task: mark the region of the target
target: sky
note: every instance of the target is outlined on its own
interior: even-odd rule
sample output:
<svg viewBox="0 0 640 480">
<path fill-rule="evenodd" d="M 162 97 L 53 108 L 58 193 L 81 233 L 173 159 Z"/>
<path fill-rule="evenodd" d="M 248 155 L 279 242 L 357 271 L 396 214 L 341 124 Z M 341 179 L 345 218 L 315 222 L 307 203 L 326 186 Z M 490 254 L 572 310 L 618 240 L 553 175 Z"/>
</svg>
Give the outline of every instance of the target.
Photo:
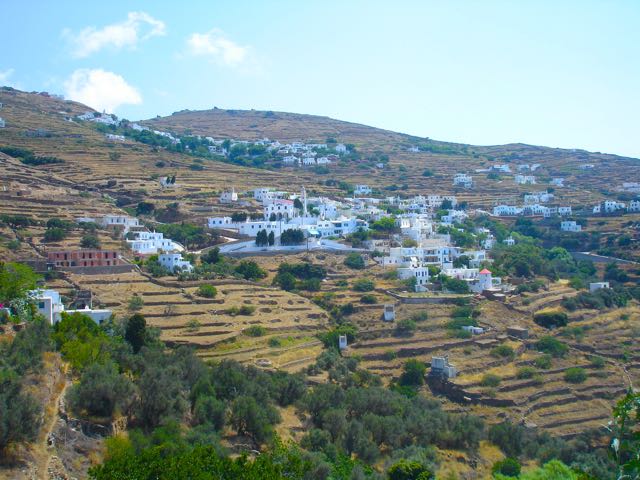
<svg viewBox="0 0 640 480">
<path fill-rule="evenodd" d="M 49 91 L 134 121 L 187 109 L 229 108 L 282 111 L 323 115 L 433 139 L 483 145 L 518 142 L 564 148 L 575 148 L 640 157 L 640 0 L 401 1 L 315 0 L 227 1 L 113 1 L 107 2 L 3 0 L 0 18 L 0 84 L 24 90 Z"/>
</svg>

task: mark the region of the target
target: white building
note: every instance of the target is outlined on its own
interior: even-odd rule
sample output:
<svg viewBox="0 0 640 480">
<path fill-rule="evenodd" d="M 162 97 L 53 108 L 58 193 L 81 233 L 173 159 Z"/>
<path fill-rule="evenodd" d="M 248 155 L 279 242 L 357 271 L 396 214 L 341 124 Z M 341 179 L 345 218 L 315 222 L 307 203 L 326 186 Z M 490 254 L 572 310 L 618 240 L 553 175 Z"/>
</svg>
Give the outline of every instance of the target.
<svg viewBox="0 0 640 480">
<path fill-rule="evenodd" d="M 541 192 L 529 193 L 524 195 L 524 203 L 527 204 L 540 203 L 544 203 L 548 202 L 554 198 L 554 195 L 551 193 L 545 191 Z"/>
<path fill-rule="evenodd" d="M 1 118 L 0 119 L 0 128 L 5 128 L 6 124 L 5 120 Z"/>
<path fill-rule="evenodd" d="M 536 184 L 536 181 L 535 176 L 529 175 L 524 175 L 516 174 L 514 177 L 515 182 L 518 184 Z"/>
<path fill-rule="evenodd" d="M 473 185 L 473 180 L 471 176 L 467 174 L 463 173 L 459 173 L 454 176 L 453 183 L 454 186 L 461 186 L 465 188 L 471 188 Z"/>
<path fill-rule="evenodd" d="M 613 213 L 617 211 L 625 209 L 626 205 L 624 203 L 610 200 L 607 200 L 597 205 L 593 209 L 593 213 Z"/>
<path fill-rule="evenodd" d="M 609 282 L 593 282 L 589 284 L 589 291 L 592 293 L 600 289 L 606 288 L 610 288 Z"/>
<path fill-rule="evenodd" d="M 568 232 L 580 232 L 582 227 L 581 226 L 581 225 L 576 223 L 576 221 L 562 221 L 561 224 L 561 231 Z"/>
<path fill-rule="evenodd" d="M 415 285 L 416 291 L 426 290 L 426 286 L 429 282 L 429 272 L 428 267 L 419 265 L 418 264 L 404 267 L 397 268 L 398 278 L 404 280 L 412 278 L 415 278 Z"/>
<path fill-rule="evenodd" d="M 491 167 L 491 170 L 500 172 L 505 173 L 510 173 L 511 171 L 509 165 L 505 164 L 496 164 Z"/>
<path fill-rule="evenodd" d="M 557 211 L 558 215 L 563 216 L 567 216 L 572 215 L 572 207 L 570 206 L 560 206 Z"/>
<path fill-rule="evenodd" d="M 136 238 L 133 240 L 126 240 L 132 250 L 136 253 L 142 255 L 147 255 L 156 254 L 160 251 L 170 252 L 173 251 L 183 251 L 184 249 L 182 245 L 170 239 L 165 239 L 163 233 L 157 232 L 152 232 L 142 231 L 136 233 Z"/>
<path fill-rule="evenodd" d="M 223 191 L 221 194 L 219 199 L 220 203 L 224 203 L 224 204 L 237 202 L 238 200 L 238 195 L 233 186 L 231 190 Z"/>
<path fill-rule="evenodd" d="M 158 260 L 160 264 L 174 274 L 177 271 L 192 271 L 193 267 L 189 261 L 183 259 L 181 253 L 163 253 L 158 256 Z"/>
<path fill-rule="evenodd" d="M 515 216 L 519 215 L 523 213 L 523 208 L 512 205 L 498 205 L 493 208 L 493 216 Z"/>
<path fill-rule="evenodd" d="M 367 195 L 372 193 L 372 190 L 368 185 L 364 184 L 359 184 L 361 185 L 356 185 L 354 191 L 354 195 Z"/>
<path fill-rule="evenodd" d="M 232 221 L 231 217 L 211 217 L 207 219 L 207 224 L 208 228 L 231 228 L 235 225 Z"/>
<path fill-rule="evenodd" d="M 38 314 L 42 315 L 49 324 L 53 325 L 61 320 L 61 314 L 64 310 L 64 306 L 62 302 L 59 292 L 52 290 L 33 290 L 29 292 L 29 297 L 34 303 L 37 309 Z"/>
<path fill-rule="evenodd" d="M 630 201 L 628 206 L 627 209 L 630 212 L 640 212 L 640 200 L 633 200 L 631 201 Z"/>
<path fill-rule="evenodd" d="M 507 245 L 508 246 L 512 246 L 516 244 L 515 239 L 511 236 L 510 236 L 503 240 L 503 243 Z"/>
<path fill-rule="evenodd" d="M 293 200 L 276 199 L 264 206 L 264 219 L 269 220 L 274 215 L 276 220 L 289 219 L 293 218 L 297 215 Z"/>
<path fill-rule="evenodd" d="M 564 187 L 564 178 L 553 178 L 550 183 L 555 186 L 560 187 Z"/>
<path fill-rule="evenodd" d="M 125 142 L 126 140 L 125 136 L 123 135 L 119 135 L 108 133 L 104 135 L 107 140 L 114 141 Z"/>
<path fill-rule="evenodd" d="M 293 165 L 298 163 L 298 158 L 295 156 L 291 155 L 287 155 L 282 158 L 282 161 L 283 163 Z"/>
<path fill-rule="evenodd" d="M 112 317 L 112 311 L 107 309 L 92 309 L 87 306 L 83 309 L 73 310 L 67 310 L 66 313 L 71 314 L 77 313 L 88 316 L 90 318 L 99 325 L 105 321 Z"/>
<path fill-rule="evenodd" d="M 344 154 L 348 153 L 348 149 L 345 144 L 340 143 L 335 146 L 335 151 L 339 154 Z"/>
<path fill-rule="evenodd" d="M 384 306 L 384 310 L 383 315 L 384 321 L 394 321 L 395 319 L 395 308 L 394 304 L 385 304 Z"/>
</svg>

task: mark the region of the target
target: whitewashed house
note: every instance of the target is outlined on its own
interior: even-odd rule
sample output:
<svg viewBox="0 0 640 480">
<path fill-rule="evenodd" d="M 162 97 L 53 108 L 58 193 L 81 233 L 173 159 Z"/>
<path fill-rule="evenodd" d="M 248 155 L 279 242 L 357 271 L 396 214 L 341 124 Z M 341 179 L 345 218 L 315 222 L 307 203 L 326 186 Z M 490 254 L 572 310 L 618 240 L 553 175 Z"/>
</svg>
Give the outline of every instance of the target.
<svg viewBox="0 0 640 480">
<path fill-rule="evenodd" d="M 287 155 L 282 158 L 282 163 L 292 165 L 294 165 L 298 163 L 298 159 L 296 156 L 292 155 Z"/>
<path fill-rule="evenodd" d="M 579 223 L 578 225 L 576 221 L 562 221 L 561 224 L 561 231 L 568 232 L 580 232 L 582 228 L 580 224 Z"/>
<path fill-rule="evenodd" d="M 340 143 L 335 146 L 335 151 L 339 154 L 344 154 L 348 153 L 348 149 L 345 144 Z"/>
<path fill-rule="evenodd" d="M 114 141 L 125 142 L 126 140 L 125 136 L 123 135 L 119 135 L 108 133 L 104 135 L 107 140 Z"/>
<path fill-rule="evenodd" d="M 507 245 L 508 246 L 512 246 L 516 244 L 515 239 L 511 236 L 510 236 L 503 240 L 503 243 Z"/>
<path fill-rule="evenodd" d="M 512 205 L 498 205 L 493 208 L 493 216 L 515 216 L 519 215 L 523 213 L 523 208 Z"/>
<path fill-rule="evenodd" d="M 174 274 L 177 271 L 185 271 L 189 272 L 193 270 L 193 267 L 189 261 L 183 259 L 181 253 L 163 253 L 158 256 L 158 260 L 160 264 Z"/>
<path fill-rule="evenodd" d="M 626 205 L 624 203 L 611 200 L 606 200 L 600 204 L 596 205 L 593 209 L 593 213 L 613 213 L 617 211 L 625 209 Z"/>
<path fill-rule="evenodd" d="M 292 219 L 297 215 L 293 200 L 277 199 L 264 206 L 264 219 L 269 220 L 273 214 L 277 220 L 286 219 Z"/>
<path fill-rule="evenodd" d="M 233 228 L 234 224 L 232 221 L 231 217 L 211 217 L 207 219 L 207 224 L 208 228 Z"/>
<path fill-rule="evenodd" d="M 5 120 L 0 117 L 0 128 L 5 128 L 6 124 Z"/>
<path fill-rule="evenodd" d="M 559 187 L 564 187 L 564 178 L 553 178 L 550 183 L 552 185 Z"/>
<path fill-rule="evenodd" d="M 572 215 L 572 207 L 570 206 L 559 206 L 557 210 L 557 214 L 560 216 L 568 216 Z"/>
<path fill-rule="evenodd" d="M 473 184 L 473 180 L 471 176 L 467 174 L 463 173 L 459 173 L 454 176 L 453 183 L 454 186 L 461 186 L 465 188 L 472 188 Z"/>
<path fill-rule="evenodd" d="M 64 306 L 62 302 L 59 292 L 52 290 L 33 290 L 29 292 L 28 296 L 35 305 L 39 315 L 42 315 L 49 324 L 53 325 L 61 320 L 61 314 L 64 310 Z"/>
<path fill-rule="evenodd" d="M 372 190 L 368 185 L 364 184 L 359 184 L 361 185 L 356 185 L 354 191 L 354 195 L 367 195 L 372 193 Z"/>
<path fill-rule="evenodd" d="M 317 158 L 316 163 L 319 165 L 324 165 L 331 164 L 332 162 L 328 157 L 324 156 L 325 157 L 321 157 Z"/>
<path fill-rule="evenodd" d="M 516 174 L 514 177 L 515 182 L 518 184 L 536 184 L 536 181 L 535 176 L 529 175 L 524 175 Z"/>
<path fill-rule="evenodd" d="M 231 203 L 237 202 L 238 200 L 238 195 L 234 188 L 232 186 L 231 190 L 227 190 L 222 192 L 219 198 L 220 203 L 226 204 Z"/>
<path fill-rule="evenodd" d="M 640 200 L 633 200 L 631 201 L 630 201 L 628 206 L 627 209 L 630 212 L 640 212 Z"/>
<path fill-rule="evenodd" d="M 610 288 L 610 286 L 609 282 L 593 282 L 589 284 L 589 289 L 590 293 L 592 293 L 600 289 L 606 288 Z"/>
<path fill-rule="evenodd" d="M 136 238 L 133 240 L 127 240 L 131 250 L 140 255 L 149 255 L 156 254 L 161 251 L 169 252 L 174 251 L 183 251 L 184 247 L 180 244 L 168 238 L 164 238 L 164 234 L 160 232 L 152 232 L 143 231 L 139 232 L 136 232 Z"/>
</svg>

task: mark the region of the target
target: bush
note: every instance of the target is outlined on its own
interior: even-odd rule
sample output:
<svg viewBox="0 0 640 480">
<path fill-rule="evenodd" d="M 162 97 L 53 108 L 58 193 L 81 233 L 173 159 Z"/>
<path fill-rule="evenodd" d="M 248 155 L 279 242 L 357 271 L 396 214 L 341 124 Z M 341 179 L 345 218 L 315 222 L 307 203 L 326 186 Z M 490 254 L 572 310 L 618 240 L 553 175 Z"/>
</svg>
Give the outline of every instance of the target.
<svg viewBox="0 0 640 480">
<path fill-rule="evenodd" d="M 280 338 L 276 337 L 271 337 L 270 339 L 269 337 L 268 344 L 269 346 L 274 348 L 281 347 L 282 345 L 282 341 Z"/>
<path fill-rule="evenodd" d="M 536 369 L 532 367 L 521 367 L 517 372 L 516 377 L 519 379 L 529 379 L 533 378 L 536 373 Z"/>
<path fill-rule="evenodd" d="M 101 245 L 100 241 L 97 235 L 87 234 L 82 237 L 81 244 L 80 244 L 82 248 L 97 249 L 99 249 Z"/>
<path fill-rule="evenodd" d="M 373 291 L 375 288 L 375 284 L 373 280 L 367 279 L 358 279 L 353 283 L 353 287 L 352 287 L 354 291 L 365 292 Z"/>
<path fill-rule="evenodd" d="M 129 299 L 128 304 L 128 309 L 131 311 L 136 311 L 141 309 L 144 305 L 144 301 L 143 297 L 136 294 L 135 294 Z"/>
<path fill-rule="evenodd" d="M 565 381 L 571 383 L 577 384 L 578 383 L 583 383 L 587 378 L 587 373 L 583 368 L 579 367 L 573 367 L 565 370 L 564 377 Z"/>
<path fill-rule="evenodd" d="M 391 466 L 387 472 L 389 480 L 429 480 L 433 478 L 433 474 L 430 469 L 418 462 L 405 459 L 403 459 Z"/>
<path fill-rule="evenodd" d="M 590 358 L 590 362 L 593 367 L 599 369 L 601 369 L 605 367 L 605 362 L 604 358 L 598 356 L 594 356 Z"/>
<path fill-rule="evenodd" d="M 568 322 L 568 317 L 566 312 L 551 310 L 537 312 L 534 316 L 534 320 L 537 324 L 546 328 L 554 328 L 566 326 Z"/>
<path fill-rule="evenodd" d="M 425 321 L 428 319 L 428 315 L 427 311 L 419 311 L 421 312 L 416 312 L 412 314 L 410 318 L 414 321 L 416 322 Z"/>
<path fill-rule="evenodd" d="M 403 366 L 403 371 L 399 379 L 399 384 L 402 386 L 419 386 L 424 384 L 424 378 L 426 371 L 426 365 L 422 362 L 416 359 L 408 359 Z"/>
<path fill-rule="evenodd" d="M 206 298 L 215 298 L 217 294 L 217 290 L 215 286 L 209 284 L 205 284 L 200 286 L 197 291 L 197 295 Z"/>
<path fill-rule="evenodd" d="M 402 336 L 407 335 L 412 335 L 416 330 L 416 322 L 411 319 L 404 319 L 397 322 L 395 330 L 396 335 Z"/>
<path fill-rule="evenodd" d="M 366 265 L 362 255 L 355 253 L 351 253 L 344 259 L 344 263 L 348 268 L 359 270 L 364 269 Z"/>
<path fill-rule="evenodd" d="M 256 262 L 248 260 L 242 260 L 239 264 L 235 269 L 236 273 L 240 275 L 246 280 L 256 280 L 264 278 L 267 276 L 267 272 L 261 268 L 259 266 Z"/>
<path fill-rule="evenodd" d="M 520 475 L 521 467 L 519 463 L 516 459 L 512 458 L 506 458 L 502 460 L 495 463 L 492 468 L 492 472 L 495 474 L 500 474 L 509 477 L 517 477 Z"/>
<path fill-rule="evenodd" d="M 512 359 L 515 357 L 515 353 L 512 347 L 505 345 L 501 345 L 494 347 L 491 351 L 491 356 Z"/>
<path fill-rule="evenodd" d="M 44 242 L 57 242 L 65 239 L 67 235 L 67 231 L 63 229 L 58 227 L 49 228 L 45 231 L 44 238 Z"/>
<path fill-rule="evenodd" d="M 494 388 L 500 385 L 501 381 L 502 380 L 500 376 L 494 374 L 486 373 L 488 374 L 484 374 L 481 380 L 480 385 L 484 387 L 489 387 Z"/>
<path fill-rule="evenodd" d="M 548 354 L 552 356 L 557 358 L 562 357 L 567 353 L 568 349 L 567 345 L 563 343 L 555 338 L 551 336 L 545 336 L 540 338 L 536 344 L 536 348 L 540 351 Z"/>
<path fill-rule="evenodd" d="M 264 336 L 267 332 L 266 328 L 261 326 L 255 325 L 254 325 L 245 329 L 243 332 L 245 335 L 253 337 L 259 337 Z"/>
<path fill-rule="evenodd" d="M 366 304 L 375 304 L 377 300 L 375 296 L 371 294 L 365 294 L 360 298 L 360 302 Z"/>
<path fill-rule="evenodd" d="M 546 369 L 544 370 L 551 368 L 552 364 L 552 356 L 548 354 L 545 354 L 538 357 L 534 360 L 534 363 L 536 367 L 542 369 Z"/>
</svg>

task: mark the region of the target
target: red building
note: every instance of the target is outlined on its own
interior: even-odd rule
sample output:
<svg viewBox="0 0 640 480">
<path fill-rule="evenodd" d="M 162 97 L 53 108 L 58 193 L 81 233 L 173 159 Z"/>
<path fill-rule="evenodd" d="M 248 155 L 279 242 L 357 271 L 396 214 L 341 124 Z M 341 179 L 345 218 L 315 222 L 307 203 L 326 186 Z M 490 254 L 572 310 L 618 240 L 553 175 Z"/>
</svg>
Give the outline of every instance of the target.
<svg viewBox="0 0 640 480">
<path fill-rule="evenodd" d="M 52 263 L 57 267 L 89 267 L 112 266 L 122 264 L 119 252 L 112 250 L 81 249 L 79 250 L 51 251 L 47 253 L 48 262 Z"/>
</svg>

